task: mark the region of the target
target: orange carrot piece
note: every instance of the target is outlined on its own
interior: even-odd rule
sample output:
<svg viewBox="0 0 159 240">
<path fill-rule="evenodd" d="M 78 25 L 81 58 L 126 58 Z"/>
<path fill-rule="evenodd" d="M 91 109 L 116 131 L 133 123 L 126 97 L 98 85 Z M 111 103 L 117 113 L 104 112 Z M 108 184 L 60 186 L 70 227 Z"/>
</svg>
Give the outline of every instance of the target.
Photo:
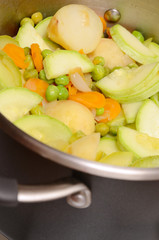
<svg viewBox="0 0 159 240">
<path fill-rule="evenodd" d="M 69 96 L 74 95 L 76 94 L 78 90 L 72 85 L 71 81 L 65 86 L 68 90 L 69 94 Z"/>
<path fill-rule="evenodd" d="M 104 33 L 107 28 L 107 25 L 105 19 L 104 18 L 100 16 L 100 19 L 103 25 L 103 31 Z"/>
<path fill-rule="evenodd" d="M 76 101 L 84 105 L 89 108 L 99 108 L 104 107 L 106 103 L 106 99 L 105 99 L 104 95 L 98 92 L 78 92 L 77 94 L 69 96 L 69 99 L 75 101 Z"/>
<path fill-rule="evenodd" d="M 35 67 L 38 72 L 40 72 L 43 68 L 43 59 L 39 45 L 36 43 L 35 43 L 31 45 L 31 53 Z"/>
<path fill-rule="evenodd" d="M 47 82 L 40 79 L 33 78 L 29 78 L 31 79 L 28 79 L 24 85 L 24 87 L 30 90 L 39 94 L 40 95 L 44 98 L 45 98 L 45 95 L 47 88 L 49 85 Z"/>
<path fill-rule="evenodd" d="M 106 117 L 101 120 L 97 122 L 101 122 L 105 123 L 114 119 L 118 116 L 121 110 L 121 107 L 119 103 L 115 100 L 110 98 L 106 98 L 106 103 L 104 107 L 105 111 L 104 110 L 103 116 L 104 116 Z"/>
<path fill-rule="evenodd" d="M 25 56 L 24 49 L 14 44 L 6 44 L 2 50 L 11 58 L 16 65 L 17 66 L 20 68 L 25 69 L 27 67 L 29 63 L 26 63 L 25 60 L 26 57 Z"/>
<path fill-rule="evenodd" d="M 81 54 L 85 54 L 83 50 L 84 49 L 80 49 L 78 52 Z"/>
</svg>

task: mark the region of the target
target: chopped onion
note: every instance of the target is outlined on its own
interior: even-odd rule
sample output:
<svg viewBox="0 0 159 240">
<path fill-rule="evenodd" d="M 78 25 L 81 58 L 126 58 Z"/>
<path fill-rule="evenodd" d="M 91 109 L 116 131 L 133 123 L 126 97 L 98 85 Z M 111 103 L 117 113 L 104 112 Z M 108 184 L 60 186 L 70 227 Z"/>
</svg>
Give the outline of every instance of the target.
<svg viewBox="0 0 159 240">
<path fill-rule="evenodd" d="M 91 90 L 88 86 L 87 84 L 82 77 L 78 72 L 73 72 L 75 73 L 70 74 L 70 79 L 75 88 L 77 88 L 79 91 L 84 92 L 90 92 Z"/>
</svg>

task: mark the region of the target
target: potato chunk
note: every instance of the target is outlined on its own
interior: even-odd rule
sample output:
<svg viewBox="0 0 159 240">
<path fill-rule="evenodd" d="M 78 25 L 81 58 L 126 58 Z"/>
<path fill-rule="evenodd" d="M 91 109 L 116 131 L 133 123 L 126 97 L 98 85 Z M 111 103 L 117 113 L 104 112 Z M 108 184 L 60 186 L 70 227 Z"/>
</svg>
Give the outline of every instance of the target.
<svg viewBox="0 0 159 240">
<path fill-rule="evenodd" d="M 46 104 L 45 109 L 45 113 L 50 116 L 59 120 L 66 124 L 72 131 L 73 132 L 79 131 L 80 130 L 87 135 L 91 134 L 94 132 L 95 128 L 95 123 L 93 115 L 90 110 L 83 105 L 74 101 L 70 100 L 59 100 L 61 101 L 57 101 Z"/>
<path fill-rule="evenodd" d="M 89 57 L 93 60 L 95 56 L 100 56 L 104 57 L 105 61 L 105 65 L 111 69 L 117 66 L 123 67 L 129 64 L 134 62 L 131 58 L 121 51 L 119 47 L 117 45 L 112 39 L 108 39 L 102 38 L 99 43 L 96 49 L 90 55 L 89 53 Z"/>
<path fill-rule="evenodd" d="M 59 44 L 68 50 L 76 50 L 78 51 L 82 49 L 86 54 L 91 52 L 94 51 L 99 42 L 102 35 L 103 27 L 103 26 L 99 17 L 94 11 L 86 6 L 82 5 L 75 4 L 71 4 L 63 7 L 57 11 L 51 20 L 48 27 L 48 37 L 53 41 Z"/>
</svg>

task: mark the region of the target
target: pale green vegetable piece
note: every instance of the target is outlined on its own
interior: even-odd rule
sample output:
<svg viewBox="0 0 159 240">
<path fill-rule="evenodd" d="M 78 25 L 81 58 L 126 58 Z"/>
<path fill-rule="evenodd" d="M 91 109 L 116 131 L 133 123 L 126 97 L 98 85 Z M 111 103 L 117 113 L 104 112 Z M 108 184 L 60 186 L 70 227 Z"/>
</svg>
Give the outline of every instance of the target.
<svg viewBox="0 0 159 240">
<path fill-rule="evenodd" d="M 151 63 L 153 64 L 148 64 L 140 66 L 141 67 L 131 69 L 127 68 L 124 68 L 118 69 L 113 72 L 96 83 L 96 85 L 105 95 L 115 99 L 120 102 L 122 103 L 135 102 L 143 100 L 153 95 L 157 92 L 159 91 L 159 63 Z"/>
<path fill-rule="evenodd" d="M 125 151 L 129 151 L 134 153 L 135 157 L 139 158 L 144 157 L 159 155 L 159 139 L 157 138 L 151 137 L 146 134 L 142 133 L 139 132 L 130 128 L 126 127 L 123 126 L 118 129 L 117 140 L 120 146 L 122 146 Z"/>
<path fill-rule="evenodd" d="M 7 88 L 9 89 L 4 89 L 0 91 L 0 112 L 8 119 L 13 122 L 27 114 L 32 108 L 36 106 L 42 101 L 42 97 L 36 93 L 33 92 L 25 88 Z"/>
<path fill-rule="evenodd" d="M 38 140 L 50 146 L 59 150 L 64 150 L 68 145 L 69 140 L 72 135 L 72 134 L 69 128 L 64 124 L 58 120 L 45 115 L 28 115 L 14 122 L 14 124 L 22 130 Z"/>
<path fill-rule="evenodd" d="M 128 167 L 132 162 L 134 157 L 133 154 L 134 153 L 128 152 L 113 152 L 115 153 L 111 153 L 110 155 L 103 158 L 98 162 L 103 163 L 113 165 L 124 167 Z"/>
<path fill-rule="evenodd" d="M 0 38 L 0 50 L 2 50 L 6 44 L 14 44 L 18 46 L 19 46 L 19 43 L 13 38 L 7 35 L 1 35 Z"/>
<path fill-rule="evenodd" d="M 149 136 L 159 138 L 159 108 L 152 100 L 148 99 L 147 99 L 143 104 L 139 110 L 138 115 L 137 113 L 136 124 L 136 129 L 140 132 L 148 134 Z"/>
<path fill-rule="evenodd" d="M 39 33 L 42 38 L 46 38 L 47 36 L 47 28 L 50 21 L 52 17 L 51 15 L 50 17 L 48 17 L 39 22 L 35 27 L 36 31 Z"/>
<path fill-rule="evenodd" d="M 114 152 L 119 152 L 120 150 L 117 145 L 117 143 L 116 138 L 107 137 L 103 137 L 102 139 L 101 137 L 98 147 L 97 152 L 101 151 L 105 153 L 107 155 L 108 155 Z"/>
<path fill-rule="evenodd" d="M 128 103 L 122 104 L 122 108 L 124 112 L 125 117 L 127 124 L 134 123 L 136 118 L 136 116 L 143 102 L 141 100 L 140 102 Z"/>
<path fill-rule="evenodd" d="M 35 29 L 30 23 L 27 23 L 25 24 L 19 28 L 16 38 L 16 39 L 19 43 L 20 47 L 24 48 L 25 47 L 29 47 L 32 45 L 30 44 L 36 43 L 38 44 L 41 50 L 41 51 L 45 49 L 49 49 L 51 50 L 50 48 L 39 34 Z"/>
<path fill-rule="evenodd" d="M 159 45 L 157 43 L 151 42 L 148 47 L 149 47 L 150 50 L 155 54 L 159 56 Z"/>
<path fill-rule="evenodd" d="M 110 33 L 113 39 L 121 49 L 124 52 L 130 57 L 136 61 L 142 64 L 152 63 L 158 61 L 159 61 L 159 57 L 148 48 L 142 43 L 125 28 L 122 26 L 118 24 L 117 24 L 110 28 Z"/>
<path fill-rule="evenodd" d="M 159 167 L 159 155 L 155 155 L 157 156 L 152 156 L 139 159 L 135 161 L 130 165 L 131 167 L 144 168 L 154 168 Z"/>
<path fill-rule="evenodd" d="M 77 52 L 78 51 L 66 50 L 57 50 L 47 56 L 46 56 L 43 62 L 46 75 L 47 79 L 50 79 L 55 78 L 59 76 L 67 74 L 73 69 L 79 67 L 81 68 L 83 73 L 91 72 L 93 70 L 94 66 L 94 65 L 88 57 Z"/>
<path fill-rule="evenodd" d="M 22 81 L 21 74 L 18 68 L 9 56 L 2 51 L 0 51 L 0 89 L 10 87 L 21 87 L 22 85 Z"/>
</svg>

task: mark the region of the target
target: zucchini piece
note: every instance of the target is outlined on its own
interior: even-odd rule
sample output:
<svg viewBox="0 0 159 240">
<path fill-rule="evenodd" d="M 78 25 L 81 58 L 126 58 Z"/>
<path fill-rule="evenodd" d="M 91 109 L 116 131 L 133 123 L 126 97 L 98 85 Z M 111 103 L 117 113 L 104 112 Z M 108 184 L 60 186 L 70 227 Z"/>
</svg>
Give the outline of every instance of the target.
<svg viewBox="0 0 159 240">
<path fill-rule="evenodd" d="M 52 17 L 53 16 L 50 16 L 46 18 L 38 23 L 35 27 L 35 28 L 39 35 L 43 38 L 47 38 L 47 30 L 48 24 L 49 24 Z"/>
<path fill-rule="evenodd" d="M 22 85 L 22 81 L 21 74 L 18 68 L 10 57 L 8 57 L 8 55 L 2 51 L 0 51 L 0 89 L 11 87 L 21 87 Z"/>
<path fill-rule="evenodd" d="M 152 168 L 159 167 L 159 155 L 155 155 L 157 156 L 152 156 L 139 159 L 131 163 L 133 164 L 129 165 L 132 167 L 145 168 Z"/>
<path fill-rule="evenodd" d="M 142 64 L 146 64 L 155 62 L 159 61 L 159 57 L 154 53 L 147 47 L 142 43 L 125 28 L 122 26 L 118 24 L 117 24 L 110 28 L 110 33 L 113 39 L 117 44 L 123 52 L 124 52 L 130 57 L 136 61 Z"/>
<path fill-rule="evenodd" d="M 0 112 L 8 119 L 13 122 L 27 114 L 31 109 L 37 105 L 42 101 L 42 97 L 39 95 L 25 88 L 7 88 L 9 89 L 4 89 L 0 91 Z"/>
<path fill-rule="evenodd" d="M 102 79 L 96 83 L 96 85 L 105 95 L 115 99 L 122 103 L 131 102 L 135 102 L 143 100 L 151 96 L 157 92 L 159 91 L 159 85 L 158 87 L 159 79 L 159 63 L 153 63 L 151 64 L 143 65 L 137 68 L 130 69 L 126 68 L 117 69 L 107 76 Z"/>
<path fill-rule="evenodd" d="M 118 129 L 117 140 L 118 144 L 119 142 L 119 146 L 122 146 L 125 151 L 128 151 L 133 152 L 136 158 L 140 158 L 145 157 L 159 155 L 159 139 L 157 138 L 151 137 L 146 134 L 142 133 L 139 132 L 130 128 L 122 126 Z"/>
<path fill-rule="evenodd" d="M 43 62 L 46 75 L 47 79 L 50 79 L 58 77 L 58 76 L 68 74 L 70 70 L 79 67 L 81 68 L 83 73 L 87 73 L 92 71 L 94 67 L 94 65 L 90 59 L 85 55 L 83 55 L 76 51 L 70 50 L 57 50 L 47 56 L 46 56 Z"/>
<path fill-rule="evenodd" d="M 2 50 L 6 44 L 14 44 L 18 46 L 19 46 L 18 42 L 14 39 L 11 37 L 7 35 L 4 35 L 0 36 L 0 50 Z"/>
<path fill-rule="evenodd" d="M 116 152 L 112 153 L 108 156 L 105 157 L 99 161 L 101 163 L 113 165 L 125 167 L 128 167 L 133 161 L 134 157 L 132 152 Z"/>
<path fill-rule="evenodd" d="M 72 134 L 69 128 L 64 124 L 58 120 L 50 117 L 46 115 L 27 115 L 29 116 L 25 116 L 14 122 L 15 125 L 22 130 L 33 137 L 42 142 L 52 147 L 63 151 L 68 145 L 69 140 L 72 135 Z"/>
<path fill-rule="evenodd" d="M 48 45 L 50 50 L 54 51 L 61 48 L 61 46 L 56 43 L 52 41 L 47 38 L 42 39 L 44 40 L 44 42 Z"/>
<path fill-rule="evenodd" d="M 102 152 L 106 154 L 107 155 L 108 155 L 114 152 L 118 152 L 120 151 L 117 145 L 117 143 L 116 138 L 108 137 L 103 137 L 102 139 L 101 137 L 98 147 L 97 152 Z"/>
<path fill-rule="evenodd" d="M 137 115 L 136 120 L 136 129 L 140 132 L 147 134 L 152 137 L 159 138 L 159 108 L 152 100 L 148 99 L 143 103 L 143 104 L 140 109 Z"/>
<path fill-rule="evenodd" d="M 122 104 L 122 108 L 124 112 L 125 117 L 127 124 L 130 124 L 135 122 L 136 116 L 143 102 L 141 100 L 140 102 L 128 103 Z"/>
<path fill-rule="evenodd" d="M 159 92 L 158 92 L 149 98 L 151 99 L 151 100 L 155 102 L 155 103 L 159 108 Z"/>
<path fill-rule="evenodd" d="M 20 46 L 20 47 L 24 48 L 25 47 L 29 47 L 32 45 L 30 44 L 36 43 L 38 44 L 42 52 L 44 49 L 48 49 L 52 50 L 46 43 L 43 39 L 35 29 L 30 23 L 27 23 L 25 24 L 20 27 L 16 37 L 16 39 L 18 42 Z"/>
<path fill-rule="evenodd" d="M 149 49 L 155 54 L 159 56 L 159 45 L 157 43 L 151 42 L 149 45 Z"/>
</svg>

